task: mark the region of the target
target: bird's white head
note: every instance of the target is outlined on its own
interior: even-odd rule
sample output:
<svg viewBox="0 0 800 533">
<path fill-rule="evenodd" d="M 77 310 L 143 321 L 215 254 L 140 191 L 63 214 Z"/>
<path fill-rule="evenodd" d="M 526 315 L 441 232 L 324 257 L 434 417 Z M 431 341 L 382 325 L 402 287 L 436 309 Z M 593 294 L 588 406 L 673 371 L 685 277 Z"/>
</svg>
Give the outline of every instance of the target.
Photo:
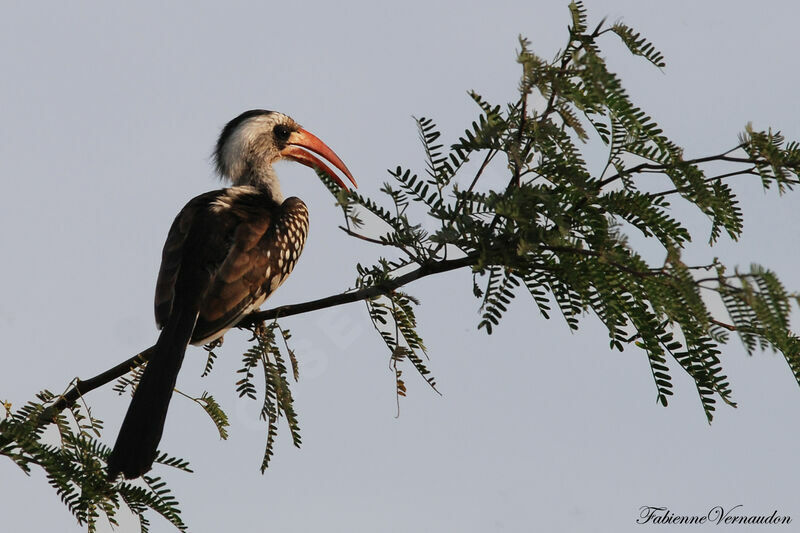
<svg viewBox="0 0 800 533">
<path fill-rule="evenodd" d="M 223 178 L 231 181 L 235 185 L 249 185 L 268 189 L 275 200 L 282 203 L 280 186 L 272 166 L 275 162 L 284 159 L 293 160 L 322 171 L 342 187 L 346 188 L 344 182 L 322 161 L 312 153 L 318 154 L 343 173 L 355 187 L 356 183 L 350 172 L 341 160 L 332 150 L 314 135 L 305 130 L 290 117 L 278 112 L 262 110 L 251 110 L 243 113 L 229 122 L 223 129 L 218 140 L 214 156 L 218 172 Z"/>
</svg>

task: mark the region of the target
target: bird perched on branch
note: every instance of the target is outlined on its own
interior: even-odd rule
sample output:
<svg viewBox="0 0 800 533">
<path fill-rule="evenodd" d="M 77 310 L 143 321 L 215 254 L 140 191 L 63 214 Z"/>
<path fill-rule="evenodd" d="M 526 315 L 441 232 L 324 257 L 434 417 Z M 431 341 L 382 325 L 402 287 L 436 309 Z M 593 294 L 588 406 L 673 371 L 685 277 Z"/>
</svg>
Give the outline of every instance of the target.
<svg viewBox="0 0 800 533">
<path fill-rule="evenodd" d="M 304 203 L 297 197 L 284 198 L 272 165 L 279 160 L 288 159 L 319 170 L 346 189 L 345 184 L 316 154 L 324 158 L 356 185 L 351 173 L 335 153 L 320 140 L 283 113 L 252 109 L 231 120 L 222 130 L 214 155 L 218 172 L 222 178 L 232 182 L 233 186 L 203 194 L 193 199 L 180 211 L 171 227 L 164 247 L 155 296 L 156 323 L 162 330 L 139 382 L 108 461 L 108 477 L 114 480 L 120 472 L 127 478 L 139 477 L 150 469 L 155 459 L 173 389 L 188 344 L 202 345 L 218 338 L 250 312 L 256 310 L 288 277 L 302 251 L 308 231 L 308 212 Z"/>
</svg>

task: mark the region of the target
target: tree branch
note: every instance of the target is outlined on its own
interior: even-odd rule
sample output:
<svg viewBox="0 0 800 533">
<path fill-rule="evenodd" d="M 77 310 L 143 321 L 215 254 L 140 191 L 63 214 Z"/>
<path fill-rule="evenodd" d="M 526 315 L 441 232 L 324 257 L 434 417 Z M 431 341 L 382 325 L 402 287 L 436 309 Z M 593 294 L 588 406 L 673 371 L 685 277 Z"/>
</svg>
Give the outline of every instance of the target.
<svg viewBox="0 0 800 533">
<path fill-rule="evenodd" d="M 424 264 L 413 271 L 393 279 L 365 288 L 303 303 L 280 306 L 269 310 L 250 313 L 237 324 L 238 328 L 248 328 L 263 321 L 295 315 L 363 300 L 389 293 L 404 285 L 424 277 L 474 265 L 477 261 L 477 255 L 469 255 L 458 259 L 446 260 Z M 85 380 L 77 379 L 74 386 L 60 396 L 58 400 L 43 411 L 39 419 L 42 424 L 52 421 L 56 415 L 64 409 L 73 405 L 81 396 L 122 376 L 147 361 L 154 351 L 154 347 L 150 347 L 142 352 L 91 378 Z"/>
<path fill-rule="evenodd" d="M 93 377 L 86 380 L 78 379 L 73 387 L 59 397 L 57 401 L 43 411 L 40 417 L 40 422 L 51 421 L 62 410 L 73 405 L 81 396 L 122 376 L 141 365 L 148 360 L 154 350 L 154 345 L 144 351 Z"/>
<path fill-rule="evenodd" d="M 236 325 L 240 328 L 247 328 L 265 320 L 280 318 L 364 300 L 389 293 L 400 287 L 418 279 L 431 275 L 445 272 L 477 264 L 477 255 L 469 255 L 458 259 L 445 260 L 424 264 L 414 271 L 369 287 L 299 304 L 286 305 L 267 310 L 252 313 L 245 317 Z"/>
</svg>

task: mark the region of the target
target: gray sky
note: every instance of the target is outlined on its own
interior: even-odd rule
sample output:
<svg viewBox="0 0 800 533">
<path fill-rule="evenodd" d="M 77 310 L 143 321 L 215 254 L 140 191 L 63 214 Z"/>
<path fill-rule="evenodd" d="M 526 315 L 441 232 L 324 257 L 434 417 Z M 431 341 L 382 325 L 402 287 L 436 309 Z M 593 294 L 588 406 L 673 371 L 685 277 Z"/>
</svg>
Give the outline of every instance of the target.
<svg viewBox="0 0 800 533">
<path fill-rule="evenodd" d="M 0 22 L 0 170 L 4 190 L 0 240 L 4 253 L 0 324 L 3 346 L 0 397 L 21 405 L 42 388 L 62 391 L 73 376 L 90 377 L 153 343 L 152 295 L 164 237 L 175 214 L 189 198 L 217 186 L 208 157 L 222 124 L 243 110 L 256 107 L 285 111 L 332 146 L 354 172 L 364 193 L 374 194 L 397 163 L 422 170 L 423 162 L 412 115 L 434 117 L 450 142 L 475 118 L 477 109 L 465 93 L 473 88 L 497 104 L 514 97 L 519 71 L 515 61 L 518 33 L 528 36 L 536 53 L 549 58 L 564 44 L 569 17 L 565 1 L 446 4 L 427 1 L 380 6 L 370 3 L 170 4 L 5 4 Z M 664 505 L 681 514 L 703 514 L 713 507 L 742 505 L 746 514 L 786 513 L 800 523 L 799 483 L 795 465 L 800 391 L 782 357 L 769 353 L 748 357 L 734 340 L 722 356 L 739 409 L 720 407 L 713 427 L 708 425 L 690 379 L 675 371 L 676 395 L 667 409 L 658 406 L 646 359 L 640 351 L 609 352 L 605 331 L 590 317 L 574 335 L 560 319 L 542 320 L 529 299 L 520 297 L 493 336 L 476 331 L 478 301 L 471 296 L 469 273 L 458 272 L 407 287 L 424 302 L 417 314 L 443 398 L 436 395 L 407 368 L 408 395 L 398 420 L 387 353 L 360 303 L 287 319 L 301 363 L 301 380 L 294 388 L 304 446 L 295 451 L 283 426 L 272 466 L 264 477 L 258 472 L 265 436 L 256 405 L 237 399 L 233 384 L 246 338 L 243 332 L 229 333 L 212 377 L 199 379 L 206 358 L 200 349 L 190 349 L 177 386 L 190 393 L 211 390 L 232 417 L 231 439 L 223 443 L 199 408 L 178 396 L 174 398 L 161 448 L 192 460 L 195 475 L 165 470 L 192 531 L 465 531 L 627 532 L 653 528 L 634 524 L 641 505 Z M 664 51 L 668 67 L 661 73 L 608 38 L 606 55 L 633 96 L 691 156 L 728 150 L 748 120 L 800 139 L 796 65 L 798 8 L 792 3 L 597 1 L 588 2 L 592 22 L 623 17 Z M 327 192 L 307 168 L 285 164 L 280 170 L 285 194 L 301 196 L 311 207 L 312 227 L 306 250 L 293 275 L 266 306 L 303 301 L 335 293 L 353 284 L 355 261 L 368 262 L 380 252 L 335 230 L 341 219 Z M 775 268 L 789 288 L 800 287 L 797 248 L 796 200 L 742 185 L 745 233 L 738 245 L 725 241 L 709 252 L 700 236 L 686 254 L 699 262 L 717 256 L 745 267 L 755 261 Z M 29 478 L 7 460 L 0 462 L 0 511 L 6 531 L 79 531 L 72 518 L 38 470 Z M 107 427 L 104 440 L 111 444 L 129 401 L 103 389 L 87 398 Z M 692 228 L 706 233 L 709 225 L 693 211 L 684 213 Z M 153 532 L 168 528 L 153 515 Z"/>
</svg>

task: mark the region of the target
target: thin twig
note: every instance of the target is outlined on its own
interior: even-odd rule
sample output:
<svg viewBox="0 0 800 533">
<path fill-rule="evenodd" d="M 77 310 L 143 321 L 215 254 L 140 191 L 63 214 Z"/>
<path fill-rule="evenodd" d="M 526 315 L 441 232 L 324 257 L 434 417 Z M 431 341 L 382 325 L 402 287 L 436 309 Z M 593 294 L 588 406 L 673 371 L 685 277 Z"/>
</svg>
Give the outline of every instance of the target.
<svg viewBox="0 0 800 533">
<path fill-rule="evenodd" d="M 386 246 L 390 246 L 398 248 L 404 252 L 411 260 L 418 264 L 422 264 L 418 256 L 411 253 L 404 245 L 372 238 L 362 234 L 353 231 L 346 227 L 339 226 L 340 229 L 350 236 L 375 244 Z"/>
<path fill-rule="evenodd" d="M 472 192 L 479 179 L 483 174 L 486 168 L 495 155 L 499 152 L 493 148 L 489 149 L 483 161 L 465 194 L 463 201 L 459 200 L 454 209 L 454 214 L 457 214 L 458 212 L 466 207 L 466 195 Z M 431 252 L 431 257 L 436 257 L 439 251 L 444 247 L 446 243 L 442 242 Z"/>
<path fill-rule="evenodd" d="M 523 157 L 527 158 L 527 151 L 519 152 L 519 148 L 521 145 L 524 131 L 527 112 L 527 100 L 528 92 L 527 90 L 523 92 L 521 104 L 520 121 L 517 133 L 517 148 L 515 156 L 514 177 L 515 186 L 520 187 L 520 177 L 522 169 L 522 159 Z"/>
<path fill-rule="evenodd" d="M 643 163 L 622 171 L 606 179 L 599 182 L 597 186 L 600 189 L 605 186 L 622 177 L 645 170 L 664 170 L 670 167 L 670 165 L 662 164 L 655 164 L 649 162 Z M 685 161 L 688 164 L 697 164 L 714 161 L 721 161 L 743 163 L 753 163 L 752 158 L 727 157 L 730 153 L 744 147 L 744 144 L 740 144 L 730 149 L 717 155 L 703 157 Z"/>
<path fill-rule="evenodd" d="M 470 185 L 466 191 L 468 193 L 472 192 L 472 191 L 476 185 L 478 180 L 482 175 L 485 169 L 491 160 L 498 152 L 498 150 L 493 148 L 489 150 L 474 178 Z"/>
<path fill-rule="evenodd" d="M 739 175 L 749 174 L 756 175 L 756 167 L 752 167 L 747 169 L 727 173 L 707 178 L 702 181 L 707 183 Z M 652 198 L 661 197 L 672 194 L 684 192 L 684 190 L 677 188 L 657 193 L 653 193 L 649 195 Z"/>
<path fill-rule="evenodd" d="M 725 323 L 715 319 L 710 319 L 710 322 L 718 326 L 728 330 L 731 331 L 738 331 L 738 329 L 734 326 L 730 324 Z"/>
<path fill-rule="evenodd" d="M 381 245 L 386 246 L 394 246 L 394 243 L 392 243 L 369 237 L 355 232 L 343 226 L 339 226 L 339 230 L 340 229 L 350 236 L 372 243 Z"/>
</svg>

